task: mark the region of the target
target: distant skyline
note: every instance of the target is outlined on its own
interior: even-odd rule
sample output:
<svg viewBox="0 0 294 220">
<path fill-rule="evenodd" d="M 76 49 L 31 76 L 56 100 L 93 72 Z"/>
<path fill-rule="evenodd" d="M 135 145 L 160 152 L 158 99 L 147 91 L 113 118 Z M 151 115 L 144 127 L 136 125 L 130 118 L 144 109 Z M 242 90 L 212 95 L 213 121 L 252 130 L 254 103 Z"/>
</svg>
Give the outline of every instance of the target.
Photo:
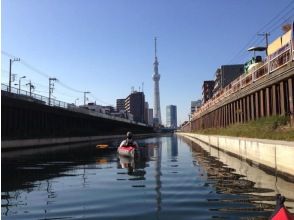
<svg viewBox="0 0 294 220">
<path fill-rule="evenodd" d="M 269 42 L 273 41 L 281 32 L 281 25 L 294 20 L 294 1 L 290 0 L 254 0 L 242 1 L 228 0 L 224 1 L 210 0 L 148 0 L 40 0 L 2 0 L 1 53 L 1 83 L 8 83 L 9 55 L 20 58 L 21 62 L 13 63 L 12 72 L 18 75 L 12 85 L 18 82 L 18 77 L 27 76 L 22 81 L 22 88 L 29 90 L 25 85 L 30 80 L 36 88 L 34 92 L 48 97 L 48 77 L 56 77 L 60 82 L 55 83 L 53 95 L 56 99 L 72 103 L 83 104 L 83 91 L 90 91 L 89 101 L 104 105 L 116 105 L 116 99 L 125 98 L 130 94 L 133 86 L 137 90 L 144 90 L 146 100 L 153 109 L 153 87 L 154 37 L 157 37 L 157 53 L 159 64 L 160 84 L 160 97 L 162 120 L 165 125 L 166 105 L 176 105 L 178 114 L 178 125 L 188 119 L 192 102 L 201 98 L 201 87 L 204 80 L 213 80 L 215 71 L 219 66 L 229 64 L 243 64 L 253 55 L 245 50 L 252 46 L 265 45 L 265 38 L 256 34 L 270 32 Z"/>
</svg>

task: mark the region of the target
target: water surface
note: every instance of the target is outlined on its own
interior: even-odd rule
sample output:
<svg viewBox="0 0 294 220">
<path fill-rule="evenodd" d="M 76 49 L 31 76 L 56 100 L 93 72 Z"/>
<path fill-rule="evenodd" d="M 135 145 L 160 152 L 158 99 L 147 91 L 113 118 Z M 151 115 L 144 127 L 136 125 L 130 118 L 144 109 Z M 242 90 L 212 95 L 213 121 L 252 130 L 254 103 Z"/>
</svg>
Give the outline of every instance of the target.
<svg viewBox="0 0 294 220">
<path fill-rule="evenodd" d="M 294 208 L 294 184 L 267 174 L 256 167 L 213 149 L 193 143 L 189 140 L 173 136 L 167 136 L 137 140 L 144 149 L 144 156 L 138 160 L 130 160 L 118 157 L 115 151 L 102 152 L 96 148 L 96 143 L 85 145 L 77 145 L 73 150 L 64 145 L 63 150 L 46 152 L 18 154 L 14 155 L 2 153 L 1 209 L 2 219 L 145 219 L 267 219 L 274 208 L 274 196 L 276 192 L 288 193 L 288 206 L 292 212 Z M 117 146 L 118 140 L 107 144 Z"/>
</svg>

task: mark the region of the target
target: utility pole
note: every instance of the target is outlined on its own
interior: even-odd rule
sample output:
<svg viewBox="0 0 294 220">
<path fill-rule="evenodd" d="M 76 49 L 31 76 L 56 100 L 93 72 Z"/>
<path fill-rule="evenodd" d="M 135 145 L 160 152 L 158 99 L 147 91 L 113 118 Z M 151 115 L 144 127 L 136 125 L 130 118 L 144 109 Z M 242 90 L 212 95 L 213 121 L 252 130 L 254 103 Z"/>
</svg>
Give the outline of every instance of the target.
<svg viewBox="0 0 294 220">
<path fill-rule="evenodd" d="M 12 79 L 11 75 L 12 63 L 16 61 L 20 61 L 20 58 L 13 58 L 15 59 L 10 59 L 9 75 L 9 92 L 11 92 L 11 85 Z"/>
<path fill-rule="evenodd" d="M 29 85 L 30 93 L 30 97 L 32 94 L 32 89 L 35 89 L 35 87 L 31 82 L 31 81 L 25 85 Z"/>
<path fill-rule="evenodd" d="M 49 78 L 49 102 L 48 103 L 50 107 L 51 103 L 51 96 L 53 92 L 54 88 L 54 82 L 51 81 L 55 81 L 58 79 L 54 78 Z"/>
<path fill-rule="evenodd" d="M 268 55 L 267 51 L 268 45 L 268 38 L 270 35 L 270 33 L 268 32 L 264 32 L 266 33 L 258 34 L 256 35 L 261 36 L 265 36 L 266 42 L 266 55 Z"/>
<path fill-rule="evenodd" d="M 84 93 L 84 107 L 86 104 L 86 94 L 87 94 L 91 93 L 87 91 L 85 92 Z"/>
</svg>

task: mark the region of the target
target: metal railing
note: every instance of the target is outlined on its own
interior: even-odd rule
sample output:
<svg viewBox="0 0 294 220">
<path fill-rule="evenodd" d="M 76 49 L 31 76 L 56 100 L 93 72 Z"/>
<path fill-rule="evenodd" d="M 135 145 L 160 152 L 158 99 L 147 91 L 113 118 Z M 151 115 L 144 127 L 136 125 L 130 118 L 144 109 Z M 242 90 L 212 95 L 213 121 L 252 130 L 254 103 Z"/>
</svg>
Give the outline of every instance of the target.
<svg viewBox="0 0 294 220">
<path fill-rule="evenodd" d="M 70 111 L 77 112 L 84 114 L 110 119 L 114 120 L 142 126 L 147 126 L 147 125 L 143 123 L 130 120 L 131 119 L 122 118 L 98 112 L 93 111 L 85 108 L 81 108 L 73 104 L 71 104 L 51 98 L 50 101 L 50 106 L 54 107 L 58 107 L 66 109 Z M 18 98 L 37 103 L 47 105 L 49 106 L 49 98 L 41 95 L 30 92 L 25 90 L 21 90 L 17 88 L 13 87 L 11 87 L 11 92 L 9 92 L 9 86 L 5 84 L 1 83 L 1 91 L 4 91 L 16 96 Z"/>
<path fill-rule="evenodd" d="M 11 87 L 11 93 L 14 94 L 18 95 L 19 98 L 25 99 L 29 101 L 35 102 L 46 105 L 49 105 L 49 98 L 41 95 L 24 90 L 19 89 L 14 87 Z M 51 98 L 50 101 L 50 106 L 52 106 L 64 108 L 68 108 L 68 103 L 54 99 Z M 5 84 L 2 83 L 1 86 L 1 90 L 4 91 L 9 92 L 9 86 Z"/>
<path fill-rule="evenodd" d="M 228 85 L 224 88 L 216 95 L 205 103 L 192 115 L 192 119 L 199 117 L 202 113 L 209 109 L 213 105 L 221 101 L 232 94 L 237 92 L 253 83 L 258 80 L 271 73 L 279 69 L 284 66 L 288 63 L 294 60 L 294 39 L 287 43 L 272 54 L 265 58 L 261 65 L 253 68 L 249 72 L 238 77 L 234 80 Z"/>
</svg>

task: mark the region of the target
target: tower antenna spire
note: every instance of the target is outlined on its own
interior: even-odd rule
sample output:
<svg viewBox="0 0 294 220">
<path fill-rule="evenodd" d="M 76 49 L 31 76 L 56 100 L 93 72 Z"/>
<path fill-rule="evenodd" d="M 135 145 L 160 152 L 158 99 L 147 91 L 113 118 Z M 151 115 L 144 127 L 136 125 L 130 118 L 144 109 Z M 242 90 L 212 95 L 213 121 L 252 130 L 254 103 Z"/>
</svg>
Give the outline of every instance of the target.
<svg viewBox="0 0 294 220">
<path fill-rule="evenodd" d="M 157 56 L 157 39 L 155 36 L 154 40 L 155 48 L 155 60 L 153 64 L 154 68 L 154 72 L 152 77 L 154 82 L 154 123 L 157 126 L 161 124 L 161 117 L 160 104 L 160 100 L 159 85 L 160 75 L 158 71 L 159 61 L 158 63 Z"/>
<path fill-rule="evenodd" d="M 157 38 L 156 37 L 154 38 L 155 44 L 155 57 L 157 57 Z"/>
</svg>

